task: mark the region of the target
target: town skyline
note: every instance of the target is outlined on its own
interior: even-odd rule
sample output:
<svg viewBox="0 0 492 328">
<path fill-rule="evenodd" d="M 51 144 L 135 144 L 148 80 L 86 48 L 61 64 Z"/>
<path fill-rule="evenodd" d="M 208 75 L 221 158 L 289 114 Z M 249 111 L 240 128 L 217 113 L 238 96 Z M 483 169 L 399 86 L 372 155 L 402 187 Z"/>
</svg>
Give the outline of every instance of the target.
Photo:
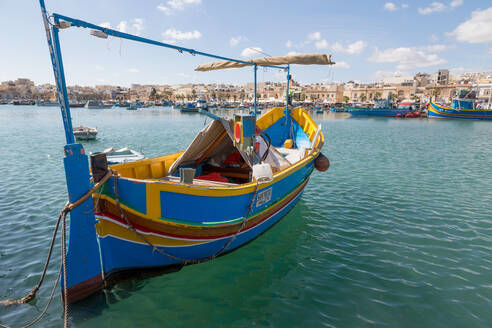
<svg viewBox="0 0 492 328">
<path fill-rule="evenodd" d="M 378 82 L 368 83 L 361 83 L 354 81 L 327 84 L 323 83 L 303 84 L 291 79 L 290 96 L 293 100 L 323 103 L 371 102 L 375 99 L 391 97 L 397 100 L 427 101 L 432 97 L 448 102 L 461 90 L 474 90 L 479 100 L 490 104 L 492 92 L 492 72 L 463 73 L 459 75 L 454 75 L 447 69 L 441 69 L 431 74 L 420 72 L 412 76 L 405 76 L 385 78 Z M 139 84 L 133 84 L 129 87 L 110 85 L 83 86 L 75 85 L 68 86 L 69 97 L 74 101 L 102 100 L 109 101 L 193 101 L 202 95 L 206 100 L 238 102 L 252 102 L 254 95 L 254 84 L 250 82 L 242 85 L 222 83 L 188 83 L 175 85 Z M 6 81 L 0 82 L 0 100 L 25 99 L 35 99 L 47 101 L 55 101 L 55 85 L 50 83 L 37 85 L 29 79 L 21 78 L 12 81 Z M 257 88 L 258 92 L 257 97 L 260 102 L 278 102 L 285 101 L 286 87 L 286 82 L 265 81 L 258 83 Z"/>
<path fill-rule="evenodd" d="M 383 77 L 414 75 L 419 72 L 447 68 L 453 73 L 492 70 L 492 9 L 479 0 L 438 0 L 394 1 L 376 0 L 367 7 L 356 1 L 333 4 L 325 1 L 311 0 L 302 3 L 290 2 L 286 4 L 278 2 L 241 4 L 233 2 L 198 0 L 163 0 L 140 3 L 111 0 L 100 2 L 89 0 L 85 2 L 55 0 L 48 2 L 48 10 L 82 18 L 93 23 L 164 42 L 241 59 L 249 59 L 261 56 L 303 53 L 331 53 L 335 66 L 316 68 L 293 65 L 292 74 L 299 83 L 327 83 L 354 80 L 364 83 L 377 81 Z M 129 87 L 131 83 L 169 85 L 188 83 L 216 83 L 243 84 L 252 80 L 252 70 L 247 68 L 217 72 L 199 73 L 192 69 L 208 60 L 164 49 L 138 48 L 135 43 L 111 38 L 104 40 L 91 37 L 87 30 L 72 28 L 60 32 L 67 84 L 87 86 L 107 84 Z M 18 77 L 27 77 L 39 84 L 52 82 L 50 67 L 39 9 L 35 3 L 9 0 L 0 2 L 0 12 L 11 14 L 4 16 L 6 26 L 15 26 L 21 20 L 25 28 L 10 34 L 6 28 L 1 33 L 3 42 L 6 46 L 0 54 L 0 61 L 4 64 L 0 70 L 0 81 L 14 80 Z M 261 69 L 257 80 L 280 82 L 286 78 L 283 72 Z M 271 11 L 283 18 L 271 21 Z"/>
</svg>

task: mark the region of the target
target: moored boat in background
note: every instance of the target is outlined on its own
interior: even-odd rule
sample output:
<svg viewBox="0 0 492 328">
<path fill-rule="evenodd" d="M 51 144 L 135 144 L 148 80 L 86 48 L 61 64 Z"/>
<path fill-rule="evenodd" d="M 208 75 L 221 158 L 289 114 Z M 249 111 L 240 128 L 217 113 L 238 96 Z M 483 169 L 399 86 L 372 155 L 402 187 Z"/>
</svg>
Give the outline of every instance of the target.
<svg viewBox="0 0 492 328">
<path fill-rule="evenodd" d="M 113 106 L 113 104 L 104 103 L 104 102 L 97 100 L 90 100 L 85 104 L 85 108 L 92 109 L 101 109 L 112 108 Z"/>
<path fill-rule="evenodd" d="M 37 100 L 36 103 L 37 106 L 48 107 L 56 107 L 60 106 L 59 102 L 57 101 L 45 101 Z"/>
<path fill-rule="evenodd" d="M 195 104 L 190 102 L 182 105 L 179 109 L 181 112 L 188 113 L 197 113 L 199 110 Z"/>
<path fill-rule="evenodd" d="M 390 95 L 386 100 L 382 99 L 374 99 L 374 107 L 367 107 L 363 106 L 355 107 L 351 106 L 349 107 L 345 107 L 346 111 L 350 113 L 354 117 L 365 116 L 388 117 L 397 117 L 398 115 L 403 116 L 413 111 L 413 108 L 405 106 L 403 107 L 396 107 L 392 104 L 390 100 Z"/>
<path fill-rule="evenodd" d="M 73 133 L 77 141 L 84 140 L 95 140 L 97 136 L 98 132 L 97 128 L 87 127 L 83 126 L 73 127 Z"/>
<path fill-rule="evenodd" d="M 428 106 L 428 118 L 440 118 L 465 119 L 492 120 L 492 110 L 490 109 L 480 108 L 479 104 L 477 106 L 475 93 L 472 91 L 461 90 L 459 93 L 457 98 L 453 99 L 451 107 L 443 106 L 431 100 Z"/>
<path fill-rule="evenodd" d="M 82 102 L 70 102 L 69 104 L 70 108 L 80 108 L 84 107 L 86 103 Z M 60 105 L 59 103 L 58 106 Z"/>
<path fill-rule="evenodd" d="M 198 109 L 207 110 L 208 110 L 208 104 L 204 96 L 201 96 L 197 101 L 196 106 Z"/>
</svg>

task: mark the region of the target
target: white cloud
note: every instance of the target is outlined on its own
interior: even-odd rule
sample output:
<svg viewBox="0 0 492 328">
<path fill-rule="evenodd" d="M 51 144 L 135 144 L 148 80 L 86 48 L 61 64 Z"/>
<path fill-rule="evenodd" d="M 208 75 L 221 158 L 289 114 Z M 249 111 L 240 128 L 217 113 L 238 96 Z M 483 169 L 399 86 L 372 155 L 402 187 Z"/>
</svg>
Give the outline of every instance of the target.
<svg viewBox="0 0 492 328">
<path fill-rule="evenodd" d="M 247 41 L 248 39 L 246 37 L 242 36 L 238 36 L 236 37 L 232 37 L 229 42 L 231 46 L 235 46 L 239 44 L 241 42 Z"/>
<path fill-rule="evenodd" d="M 171 9 L 167 7 L 163 4 L 159 4 L 157 7 L 158 10 L 163 12 L 164 14 L 168 15 L 168 16 L 172 14 L 172 13 Z"/>
<path fill-rule="evenodd" d="M 452 47 L 441 44 L 434 44 L 432 45 L 419 47 L 415 47 L 415 49 L 424 51 L 433 52 L 438 52 L 446 50 Z"/>
<path fill-rule="evenodd" d="M 397 77 L 406 76 L 410 74 L 408 72 L 396 71 L 389 71 L 379 70 L 375 72 L 371 75 L 377 80 L 380 80 L 384 78 L 391 77 Z"/>
<path fill-rule="evenodd" d="M 143 25 L 144 23 L 143 19 L 139 18 L 135 18 L 130 21 L 131 23 L 131 28 L 129 28 L 129 25 L 127 21 L 120 21 L 120 22 L 116 27 L 120 32 L 127 33 L 132 33 L 140 36 L 140 32 L 144 29 Z"/>
<path fill-rule="evenodd" d="M 447 7 L 444 3 L 438 2 L 432 2 L 430 6 L 431 7 L 422 8 L 418 8 L 418 12 L 423 15 L 427 15 L 432 13 L 435 12 L 439 12 L 444 11 Z"/>
<path fill-rule="evenodd" d="M 327 49 L 328 47 L 328 43 L 325 39 L 321 39 L 323 40 L 317 41 L 315 43 L 315 47 L 318 49 Z"/>
<path fill-rule="evenodd" d="M 492 6 L 487 9 L 473 11 L 470 19 L 462 23 L 452 32 L 447 35 L 453 36 L 459 41 L 471 43 L 485 43 L 492 42 Z"/>
<path fill-rule="evenodd" d="M 131 73 L 137 73 L 140 71 L 136 68 L 131 68 L 127 70 Z"/>
<path fill-rule="evenodd" d="M 192 31 L 184 32 L 174 29 L 167 29 L 167 30 L 162 33 L 162 34 L 165 38 L 177 40 L 185 40 L 196 39 L 200 38 L 202 34 L 198 31 L 196 30 Z"/>
<path fill-rule="evenodd" d="M 405 3 L 404 3 L 400 6 L 404 9 L 405 9 L 409 7 L 409 5 Z"/>
<path fill-rule="evenodd" d="M 343 61 L 337 61 L 334 66 L 336 68 L 349 69 L 350 67 L 350 66 L 347 62 Z"/>
<path fill-rule="evenodd" d="M 200 4 L 202 0 L 170 0 L 166 2 L 166 5 L 162 3 L 157 6 L 157 9 L 167 15 L 172 15 L 174 11 L 179 11 L 183 10 L 187 6 L 185 5 L 196 4 Z"/>
<path fill-rule="evenodd" d="M 127 21 L 122 21 L 117 25 L 117 29 L 121 32 L 126 33 L 127 31 Z"/>
<path fill-rule="evenodd" d="M 362 52 L 367 45 L 367 43 L 361 40 L 360 40 L 348 45 L 347 49 L 347 53 L 352 54 L 358 54 Z"/>
<path fill-rule="evenodd" d="M 287 53 L 287 56 L 291 56 L 299 54 L 299 53 L 295 51 L 291 51 Z"/>
<path fill-rule="evenodd" d="M 285 45 L 287 48 L 291 48 L 293 45 L 292 41 L 288 40 Z"/>
<path fill-rule="evenodd" d="M 430 54 L 423 50 L 416 48 L 401 47 L 397 48 L 391 48 L 381 51 L 377 47 L 371 57 L 369 57 L 369 61 L 380 63 L 397 63 L 397 69 L 401 70 L 405 70 L 423 67 L 435 66 L 445 64 L 447 63 L 447 61 L 435 54 Z"/>
<path fill-rule="evenodd" d="M 320 40 L 321 38 L 321 33 L 319 32 L 315 32 L 308 34 L 308 40 L 311 41 Z"/>
<path fill-rule="evenodd" d="M 132 22 L 132 26 L 136 31 L 135 35 L 140 35 L 140 33 L 144 28 L 144 23 L 143 19 L 139 18 L 134 18 Z"/>
<path fill-rule="evenodd" d="M 430 41 L 432 42 L 436 42 L 440 39 L 439 38 L 436 34 L 432 34 L 429 38 Z"/>
<path fill-rule="evenodd" d="M 104 22 L 98 25 L 104 28 L 111 28 L 111 24 L 108 22 Z"/>
<path fill-rule="evenodd" d="M 101 65 L 96 65 L 95 67 L 96 69 L 101 71 L 104 70 L 104 67 L 100 66 Z"/>
<path fill-rule="evenodd" d="M 395 4 L 391 2 L 387 2 L 386 4 L 385 2 L 384 8 L 385 10 L 390 11 L 396 11 L 397 9 L 396 5 Z"/>
<path fill-rule="evenodd" d="M 360 40 L 359 40 L 344 47 L 343 45 L 338 42 L 332 45 L 332 50 L 338 52 L 343 52 L 349 54 L 359 54 L 364 50 L 367 45 L 367 42 Z"/>
<path fill-rule="evenodd" d="M 171 0 L 166 3 L 171 7 L 171 8 L 180 10 L 184 9 L 185 5 L 188 4 L 200 4 L 201 2 L 201 0 Z"/>
<path fill-rule="evenodd" d="M 464 1 L 462 0 L 453 0 L 450 4 L 451 7 L 457 7 L 463 5 Z"/>
<path fill-rule="evenodd" d="M 488 53 L 488 54 L 492 55 L 492 48 L 489 48 Z"/>
<path fill-rule="evenodd" d="M 241 52 L 241 56 L 247 58 L 257 57 L 260 56 L 263 51 L 260 47 L 252 47 L 250 48 L 246 48 Z"/>
</svg>

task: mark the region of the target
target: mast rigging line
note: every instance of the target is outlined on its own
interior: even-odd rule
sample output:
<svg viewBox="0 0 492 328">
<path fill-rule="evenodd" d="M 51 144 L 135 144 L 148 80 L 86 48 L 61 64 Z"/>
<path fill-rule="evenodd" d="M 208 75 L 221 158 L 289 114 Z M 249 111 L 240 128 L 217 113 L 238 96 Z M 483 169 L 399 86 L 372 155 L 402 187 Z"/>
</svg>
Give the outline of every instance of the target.
<svg viewBox="0 0 492 328">
<path fill-rule="evenodd" d="M 222 60 L 231 61 L 253 66 L 256 65 L 263 67 L 269 67 L 283 70 L 287 70 L 287 66 L 265 65 L 256 64 L 248 61 L 230 58 L 199 51 L 190 48 L 186 48 L 137 36 L 132 34 L 122 32 L 112 29 L 103 27 L 81 20 L 58 14 L 54 13 L 52 15 L 55 19 L 61 20 L 61 23 L 54 25 L 59 29 L 64 29 L 70 27 L 76 27 L 87 28 L 99 31 L 110 36 L 131 40 L 172 49 L 179 51 L 180 53 L 187 52 L 192 55 L 199 55 Z"/>
</svg>

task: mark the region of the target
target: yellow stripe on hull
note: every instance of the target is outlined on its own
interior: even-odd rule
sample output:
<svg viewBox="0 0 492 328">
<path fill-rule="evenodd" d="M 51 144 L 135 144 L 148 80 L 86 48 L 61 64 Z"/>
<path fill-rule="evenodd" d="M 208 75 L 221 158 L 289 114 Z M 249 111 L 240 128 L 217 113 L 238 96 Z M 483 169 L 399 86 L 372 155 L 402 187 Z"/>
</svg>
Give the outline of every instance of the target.
<svg viewBox="0 0 492 328">
<path fill-rule="evenodd" d="M 147 244 L 131 230 L 127 227 L 118 222 L 112 220 L 104 216 L 96 216 L 99 221 L 96 225 L 96 230 L 99 236 L 103 238 L 106 236 L 110 235 L 114 237 L 137 243 Z M 152 233 L 139 231 L 149 242 L 156 246 L 176 247 L 189 246 L 206 243 L 216 239 L 197 240 L 169 237 L 171 236 L 162 236 Z"/>
</svg>

